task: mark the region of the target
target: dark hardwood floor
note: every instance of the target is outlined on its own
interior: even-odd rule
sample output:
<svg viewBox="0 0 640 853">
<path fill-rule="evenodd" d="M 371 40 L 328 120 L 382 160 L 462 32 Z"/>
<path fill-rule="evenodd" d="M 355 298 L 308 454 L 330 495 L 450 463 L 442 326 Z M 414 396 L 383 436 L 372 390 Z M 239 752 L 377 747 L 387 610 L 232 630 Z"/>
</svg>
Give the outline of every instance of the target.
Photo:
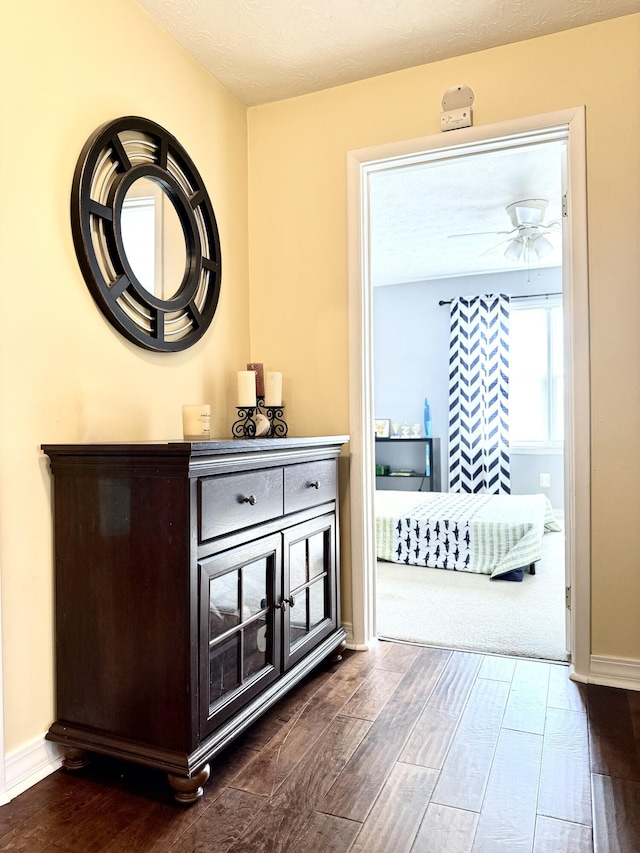
<svg viewBox="0 0 640 853">
<path fill-rule="evenodd" d="M 640 852 L 640 694 L 617 689 L 578 685 L 569 681 L 565 665 L 381 642 L 370 652 L 346 653 L 343 661 L 312 674 L 215 762 L 202 799 L 190 809 L 175 805 L 166 779 L 160 773 L 99 757 L 79 774 L 60 770 L 0 809 L 0 850 L 57 853 L 245 853 L 366 853 L 471 853 L 477 851 L 549 853 Z"/>
</svg>

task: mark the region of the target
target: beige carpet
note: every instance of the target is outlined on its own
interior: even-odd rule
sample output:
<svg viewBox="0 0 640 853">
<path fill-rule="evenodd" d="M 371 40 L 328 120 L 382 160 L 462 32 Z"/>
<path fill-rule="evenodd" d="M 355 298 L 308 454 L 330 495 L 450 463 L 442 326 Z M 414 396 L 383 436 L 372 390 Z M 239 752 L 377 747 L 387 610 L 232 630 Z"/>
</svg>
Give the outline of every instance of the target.
<svg viewBox="0 0 640 853">
<path fill-rule="evenodd" d="M 377 632 L 379 637 L 445 647 L 553 660 L 566 660 L 564 596 L 564 533 L 546 532 L 543 539 L 543 556 L 536 566 L 536 576 L 526 573 L 522 582 L 492 581 L 485 575 L 409 566 L 378 561 L 377 566 Z"/>
</svg>

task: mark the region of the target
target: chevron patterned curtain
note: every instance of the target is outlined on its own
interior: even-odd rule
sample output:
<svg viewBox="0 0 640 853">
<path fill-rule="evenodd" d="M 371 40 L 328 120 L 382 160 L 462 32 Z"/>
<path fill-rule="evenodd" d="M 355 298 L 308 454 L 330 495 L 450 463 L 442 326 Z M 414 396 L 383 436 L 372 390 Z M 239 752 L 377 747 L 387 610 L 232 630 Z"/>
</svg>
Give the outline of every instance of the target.
<svg viewBox="0 0 640 853">
<path fill-rule="evenodd" d="M 449 396 L 449 491 L 454 492 L 501 494 L 510 494 L 510 468 L 508 406 L 509 370 L 509 322 L 510 300 L 507 295 L 487 295 L 478 297 L 452 299 L 451 305 Z"/>
</svg>

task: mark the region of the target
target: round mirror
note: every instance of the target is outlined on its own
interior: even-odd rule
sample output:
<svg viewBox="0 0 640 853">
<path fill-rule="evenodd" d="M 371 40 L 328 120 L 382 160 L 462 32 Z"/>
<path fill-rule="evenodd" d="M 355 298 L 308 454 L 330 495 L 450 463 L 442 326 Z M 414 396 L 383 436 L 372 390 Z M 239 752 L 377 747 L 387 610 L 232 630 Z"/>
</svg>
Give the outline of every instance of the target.
<svg viewBox="0 0 640 853">
<path fill-rule="evenodd" d="M 175 352 L 191 346 L 204 335 L 214 316 L 219 299 L 221 275 L 220 239 L 211 202 L 199 172 L 176 138 L 155 122 L 137 116 L 125 116 L 100 126 L 88 139 L 80 155 L 74 175 L 71 202 L 71 217 L 74 243 L 78 260 L 88 287 L 104 315 L 117 330 L 135 344 L 159 352 Z"/>
<path fill-rule="evenodd" d="M 176 209 L 171 199 L 164 191 L 160 183 L 145 177 L 134 181 L 127 191 L 123 201 L 121 213 L 121 228 L 123 244 L 131 268 L 141 285 L 151 294 L 162 300 L 169 299 L 175 295 L 181 286 L 186 269 L 187 255 L 184 231 Z"/>
</svg>

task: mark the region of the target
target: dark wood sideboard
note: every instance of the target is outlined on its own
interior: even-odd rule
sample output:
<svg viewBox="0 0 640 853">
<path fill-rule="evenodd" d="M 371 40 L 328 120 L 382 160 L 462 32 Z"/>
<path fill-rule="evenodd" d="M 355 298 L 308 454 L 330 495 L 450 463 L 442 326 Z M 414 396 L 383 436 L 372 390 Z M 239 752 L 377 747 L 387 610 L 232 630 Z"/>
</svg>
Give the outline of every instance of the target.
<svg viewBox="0 0 640 853">
<path fill-rule="evenodd" d="M 94 752 L 134 761 L 166 772 L 179 802 L 190 804 L 200 798 L 211 759 L 323 660 L 344 649 L 346 633 L 341 627 L 338 531 L 338 458 L 347 436 L 124 444 L 43 445 L 53 472 L 56 611 L 57 718 L 46 737 L 62 745 L 67 768 L 80 769 Z"/>
</svg>

